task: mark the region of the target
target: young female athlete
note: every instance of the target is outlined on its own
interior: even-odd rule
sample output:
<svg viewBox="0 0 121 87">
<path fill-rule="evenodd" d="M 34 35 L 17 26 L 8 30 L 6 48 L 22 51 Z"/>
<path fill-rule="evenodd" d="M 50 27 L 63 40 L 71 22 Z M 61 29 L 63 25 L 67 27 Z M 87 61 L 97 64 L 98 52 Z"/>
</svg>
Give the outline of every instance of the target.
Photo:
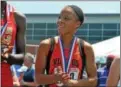
<svg viewBox="0 0 121 87">
<path fill-rule="evenodd" d="M 49 60 L 48 58 L 48 54 L 51 47 L 51 39 L 46 39 L 40 42 L 40 47 L 39 45 L 38 51 L 36 56 L 35 71 L 35 76 L 36 82 L 40 85 L 47 85 L 50 87 L 68 86 L 83 87 L 85 86 L 90 87 L 95 87 L 97 83 L 96 65 L 94 59 L 94 53 L 92 47 L 88 42 L 84 41 L 83 42 L 84 47 L 84 51 L 86 58 L 86 63 L 85 67 L 88 75 L 88 79 L 82 79 L 82 72 L 84 64 L 83 65 L 82 59 L 82 55 L 80 55 L 79 44 L 80 39 L 79 38 L 75 36 L 75 33 L 79 27 L 83 24 L 84 19 L 84 15 L 82 11 L 78 6 L 73 5 L 69 5 L 65 7 L 64 7 L 61 12 L 57 21 L 58 29 L 59 36 L 55 36 L 54 38 L 54 42 L 55 42 L 52 54 Z M 45 69 L 47 66 L 47 74 L 44 74 Z M 49 62 L 49 66 L 48 64 Z"/>
</svg>

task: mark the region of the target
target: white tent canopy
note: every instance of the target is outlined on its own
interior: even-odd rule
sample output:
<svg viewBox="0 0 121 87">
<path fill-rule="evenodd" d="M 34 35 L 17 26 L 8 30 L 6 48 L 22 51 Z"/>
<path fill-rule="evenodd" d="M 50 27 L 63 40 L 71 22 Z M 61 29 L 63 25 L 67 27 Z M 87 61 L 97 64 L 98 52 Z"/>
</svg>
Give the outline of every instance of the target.
<svg viewBox="0 0 121 87">
<path fill-rule="evenodd" d="M 120 36 L 119 36 L 106 40 L 102 41 L 98 43 L 96 43 L 91 46 L 93 46 L 94 54 L 95 52 L 95 57 L 102 56 L 107 56 L 109 54 L 119 55 L 120 57 Z"/>
</svg>

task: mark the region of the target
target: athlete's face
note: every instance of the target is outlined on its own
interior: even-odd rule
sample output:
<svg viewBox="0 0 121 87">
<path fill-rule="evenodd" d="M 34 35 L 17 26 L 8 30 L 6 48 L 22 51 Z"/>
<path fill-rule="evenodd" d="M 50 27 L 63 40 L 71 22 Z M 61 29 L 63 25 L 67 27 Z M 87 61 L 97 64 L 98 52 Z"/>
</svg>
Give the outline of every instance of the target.
<svg viewBox="0 0 121 87">
<path fill-rule="evenodd" d="M 76 31 L 77 27 L 81 26 L 80 25 L 80 20 L 79 22 L 78 18 L 75 13 L 72 9 L 71 7 L 65 7 L 61 12 L 57 22 L 58 30 L 59 34 L 63 35 L 64 34 L 74 33 L 72 32 Z"/>
</svg>

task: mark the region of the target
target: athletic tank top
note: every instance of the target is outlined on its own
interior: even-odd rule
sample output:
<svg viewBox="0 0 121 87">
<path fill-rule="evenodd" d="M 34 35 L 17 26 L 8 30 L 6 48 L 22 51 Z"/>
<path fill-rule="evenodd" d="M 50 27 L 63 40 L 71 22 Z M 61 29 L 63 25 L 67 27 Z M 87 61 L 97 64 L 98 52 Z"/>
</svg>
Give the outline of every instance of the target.
<svg viewBox="0 0 121 87">
<path fill-rule="evenodd" d="M 15 48 L 16 31 L 16 25 L 14 17 L 14 8 L 8 4 L 6 6 L 6 20 L 5 22 L 2 18 L 1 23 L 1 36 L 0 34 L 1 38 L 1 52 L 5 53 L 3 52 L 13 53 L 15 52 L 14 48 Z M 10 67 L 10 65 L 5 62 L 2 62 L 1 65 L 1 79 L 2 87 L 12 87 L 13 85 L 12 75 Z"/>
<path fill-rule="evenodd" d="M 50 66 L 49 70 L 49 74 L 52 74 L 57 73 L 57 67 L 60 66 L 64 72 L 66 72 L 70 75 L 71 79 L 76 79 L 76 80 L 81 78 L 82 63 L 82 60 L 79 49 L 79 45 L 77 41 L 77 37 L 75 40 L 75 44 L 73 44 L 72 49 L 72 51 L 73 49 L 72 54 L 70 54 L 70 53 L 69 49 L 65 49 L 64 51 L 65 51 L 64 53 L 66 58 L 65 59 L 65 60 L 63 58 L 61 52 L 62 54 L 62 51 L 61 46 L 59 41 L 59 37 L 54 38 L 56 39 L 56 40 L 53 51 L 52 55 L 50 59 L 50 63 L 49 67 Z M 58 87 L 63 83 L 58 83 L 60 84 L 52 84 L 48 86 L 50 87 Z M 67 71 L 63 70 L 66 68 L 63 67 L 64 63 L 64 61 L 67 61 L 65 62 L 65 66 L 66 66 L 68 62 L 68 69 Z M 72 57 L 68 58 L 69 56 L 72 55 Z"/>
</svg>

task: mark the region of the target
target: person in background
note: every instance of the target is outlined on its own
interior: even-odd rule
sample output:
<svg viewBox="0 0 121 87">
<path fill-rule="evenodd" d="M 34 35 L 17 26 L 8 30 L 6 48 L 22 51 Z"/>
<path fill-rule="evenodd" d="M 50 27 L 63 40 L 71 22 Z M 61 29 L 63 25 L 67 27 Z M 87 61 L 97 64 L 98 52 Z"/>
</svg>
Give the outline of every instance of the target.
<svg viewBox="0 0 121 87">
<path fill-rule="evenodd" d="M 10 68 L 12 64 L 22 65 L 23 64 L 25 49 L 25 37 L 26 23 L 26 19 L 25 15 L 21 14 L 21 13 L 16 11 L 14 7 L 9 4 L 5 1 L 1 1 L 1 30 L 0 37 L 1 37 L 0 41 L 1 39 L 1 86 L 4 87 L 13 87 L 13 78 L 11 70 L 11 68 Z"/>
<path fill-rule="evenodd" d="M 108 75 L 110 70 L 110 66 L 111 66 L 113 59 L 114 61 L 115 56 L 111 54 L 112 55 L 109 55 L 107 56 L 106 65 L 102 67 L 97 70 L 98 76 L 98 82 L 97 87 L 106 87 L 106 83 Z"/>
<path fill-rule="evenodd" d="M 18 72 L 20 72 L 21 73 L 19 78 L 20 84 L 22 87 L 36 87 L 35 78 L 34 80 L 35 76 L 34 78 L 35 74 L 35 68 L 33 66 L 34 60 L 34 56 L 32 54 L 28 53 L 27 52 L 24 59 L 24 64 L 23 65 L 19 70 L 18 68 Z"/>
<path fill-rule="evenodd" d="M 111 66 L 108 78 L 107 77 L 106 87 L 120 87 L 120 57 L 117 57 L 113 62 L 111 65 Z"/>
</svg>

